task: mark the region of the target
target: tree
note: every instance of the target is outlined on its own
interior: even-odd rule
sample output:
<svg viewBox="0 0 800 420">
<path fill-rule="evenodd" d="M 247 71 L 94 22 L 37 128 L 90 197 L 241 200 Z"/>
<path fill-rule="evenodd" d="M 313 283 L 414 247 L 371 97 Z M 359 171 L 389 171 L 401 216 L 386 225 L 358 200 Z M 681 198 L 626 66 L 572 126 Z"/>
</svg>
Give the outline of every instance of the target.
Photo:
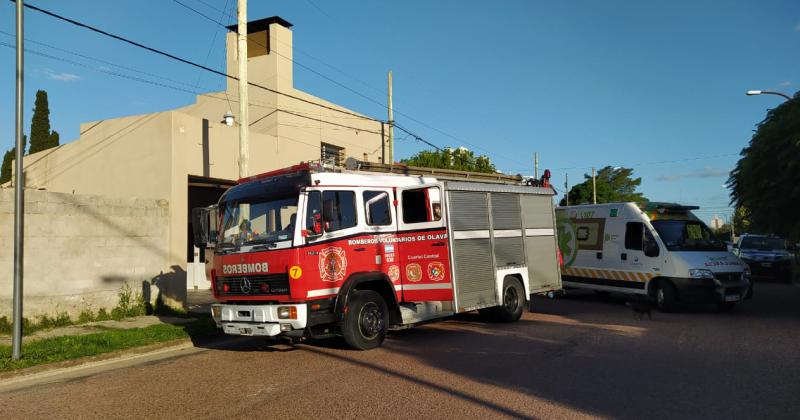
<svg viewBox="0 0 800 420">
<path fill-rule="evenodd" d="M 631 178 L 634 169 L 628 168 L 606 166 L 598 171 L 596 175 L 596 185 L 597 203 L 624 202 L 644 202 L 648 201 L 642 193 L 636 192 L 636 188 L 641 184 L 641 178 Z M 569 201 L 571 205 L 592 203 L 592 177 L 588 174 L 584 174 L 585 181 L 572 187 L 568 193 Z M 566 198 L 561 200 L 560 205 L 566 205 Z"/>
<path fill-rule="evenodd" d="M 415 166 L 428 168 L 451 169 L 456 170 L 487 173 L 494 173 L 497 171 L 495 166 L 488 157 L 481 155 L 476 157 L 473 152 L 463 147 L 455 149 L 447 147 L 440 151 L 421 151 L 409 158 L 401 160 L 401 163 L 411 166 Z"/>
<path fill-rule="evenodd" d="M 16 150 L 15 146 L 4 154 L 2 162 L 2 166 L 0 168 L 0 184 L 6 183 L 11 180 L 12 172 L 12 166 L 14 161 Z M 23 134 L 23 155 L 27 141 L 27 137 Z"/>
<path fill-rule="evenodd" d="M 731 189 L 732 203 L 749 211 L 750 227 L 746 231 L 778 234 L 794 242 L 800 238 L 800 220 L 796 217 L 800 209 L 800 91 L 792 99 L 767 112 L 766 118 L 760 123 L 748 146 L 741 151 L 741 157 L 731 173 L 728 183 Z"/>
<path fill-rule="evenodd" d="M 38 90 L 36 94 L 35 105 L 33 111 L 30 133 L 31 139 L 30 147 L 28 153 L 31 154 L 58 146 L 59 142 L 59 136 L 57 132 L 50 130 L 49 111 L 47 92 L 43 90 Z"/>
</svg>

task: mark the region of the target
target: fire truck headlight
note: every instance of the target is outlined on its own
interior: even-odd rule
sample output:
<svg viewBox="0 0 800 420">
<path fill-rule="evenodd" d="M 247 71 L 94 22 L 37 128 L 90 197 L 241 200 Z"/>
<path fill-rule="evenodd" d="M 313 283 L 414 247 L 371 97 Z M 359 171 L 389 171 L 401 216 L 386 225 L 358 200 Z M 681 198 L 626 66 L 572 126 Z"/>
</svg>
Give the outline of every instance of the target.
<svg viewBox="0 0 800 420">
<path fill-rule="evenodd" d="M 297 319 L 297 308 L 293 306 L 282 306 L 278 308 L 278 319 Z"/>
<path fill-rule="evenodd" d="M 212 313 L 212 317 L 215 318 L 221 318 L 221 307 L 219 306 L 213 306 L 211 307 Z"/>
</svg>

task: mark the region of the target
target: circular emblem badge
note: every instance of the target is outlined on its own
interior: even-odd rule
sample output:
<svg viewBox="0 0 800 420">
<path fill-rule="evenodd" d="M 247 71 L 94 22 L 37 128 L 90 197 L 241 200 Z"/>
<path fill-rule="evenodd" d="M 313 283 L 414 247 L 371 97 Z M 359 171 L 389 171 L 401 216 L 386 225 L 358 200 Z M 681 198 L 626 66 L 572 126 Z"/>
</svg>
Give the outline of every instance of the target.
<svg viewBox="0 0 800 420">
<path fill-rule="evenodd" d="M 420 265 L 416 263 L 413 263 L 406 265 L 406 276 L 408 281 L 413 282 L 419 282 L 422 278 L 422 270 Z"/>
<path fill-rule="evenodd" d="M 322 250 L 319 255 L 319 270 L 322 281 L 331 282 L 335 282 L 343 280 L 346 273 L 347 263 L 345 251 L 339 247 L 330 247 Z"/>
<path fill-rule="evenodd" d="M 576 229 L 574 223 L 565 215 L 557 213 L 557 235 L 558 245 L 563 257 L 565 268 L 570 267 L 573 263 L 577 255 L 578 250 L 576 236 Z"/>
<path fill-rule="evenodd" d="M 387 274 L 389 278 L 393 283 L 397 282 L 400 278 L 400 270 L 398 266 L 397 265 L 393 265 L 388 268 L 388 272 Z"/>
<path fill-rule="evenodd" d="M 252 288 L 250 280 L 247 278 L 243 278 L 240 285 L 241 292 L 245 294 L 249 294 L 251 292 L 251 288 Z"/>
<path fill-rule="evenodd" d="M 436 261 L 428 264 L 428 276 L 431 280 L 436 282 L 441 281 L 445 278 L 445 266 L 440 262 Z"/>
</svg>

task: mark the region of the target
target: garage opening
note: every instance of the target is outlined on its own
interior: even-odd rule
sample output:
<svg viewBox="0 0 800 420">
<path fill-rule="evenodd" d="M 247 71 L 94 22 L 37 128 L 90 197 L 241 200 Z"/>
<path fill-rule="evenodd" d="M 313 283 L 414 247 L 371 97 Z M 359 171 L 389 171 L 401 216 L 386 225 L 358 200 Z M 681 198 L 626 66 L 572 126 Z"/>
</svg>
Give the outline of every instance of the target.
<svg viewBox="0 0 800 420">
<path fill-rule="evenodd" d="M 186 234 L 187 242 L 187 287 L 190 289 L 201 289 L 210 288 L 210 281 L 206 280 L 204 267 L 205 259 L 205 250 L 194 246 L 193 233 L 193 226 L 191 214 L 193 208 L 208 206 L 217 203 L 219 199 L 225 191 L 237 183 L 233 180 L 205 177 L 193 175 L 188 175 L 187 220 L 188 221 Z"/>
</svg>

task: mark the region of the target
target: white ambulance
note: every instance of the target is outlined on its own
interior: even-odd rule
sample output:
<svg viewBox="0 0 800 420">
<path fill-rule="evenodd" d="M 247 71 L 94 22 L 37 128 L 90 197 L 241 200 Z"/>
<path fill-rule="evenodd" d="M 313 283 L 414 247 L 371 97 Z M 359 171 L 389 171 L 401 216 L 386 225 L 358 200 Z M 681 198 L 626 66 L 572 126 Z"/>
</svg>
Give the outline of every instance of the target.
<svg viewBox="0 0 800 420">
<path fill-rule="evenodd" d="M 556 209 L 559 247 L 563 256 L 562 277 L 564 287 L 647 296 L 653 299 L 662 311 L 671 311 L 677 302 L 692 303 L 716 303 L 723 310 L 730 310 L 737 302 L 752 297 L 750 271 L 746 264 L 728 250 L 723 242 L 716 240 L 707 226 L 690 211 L 700 207 L 651 202 L 641 206 L 634 203 L 616 203 L 560 207 Z"/>
</svg>

